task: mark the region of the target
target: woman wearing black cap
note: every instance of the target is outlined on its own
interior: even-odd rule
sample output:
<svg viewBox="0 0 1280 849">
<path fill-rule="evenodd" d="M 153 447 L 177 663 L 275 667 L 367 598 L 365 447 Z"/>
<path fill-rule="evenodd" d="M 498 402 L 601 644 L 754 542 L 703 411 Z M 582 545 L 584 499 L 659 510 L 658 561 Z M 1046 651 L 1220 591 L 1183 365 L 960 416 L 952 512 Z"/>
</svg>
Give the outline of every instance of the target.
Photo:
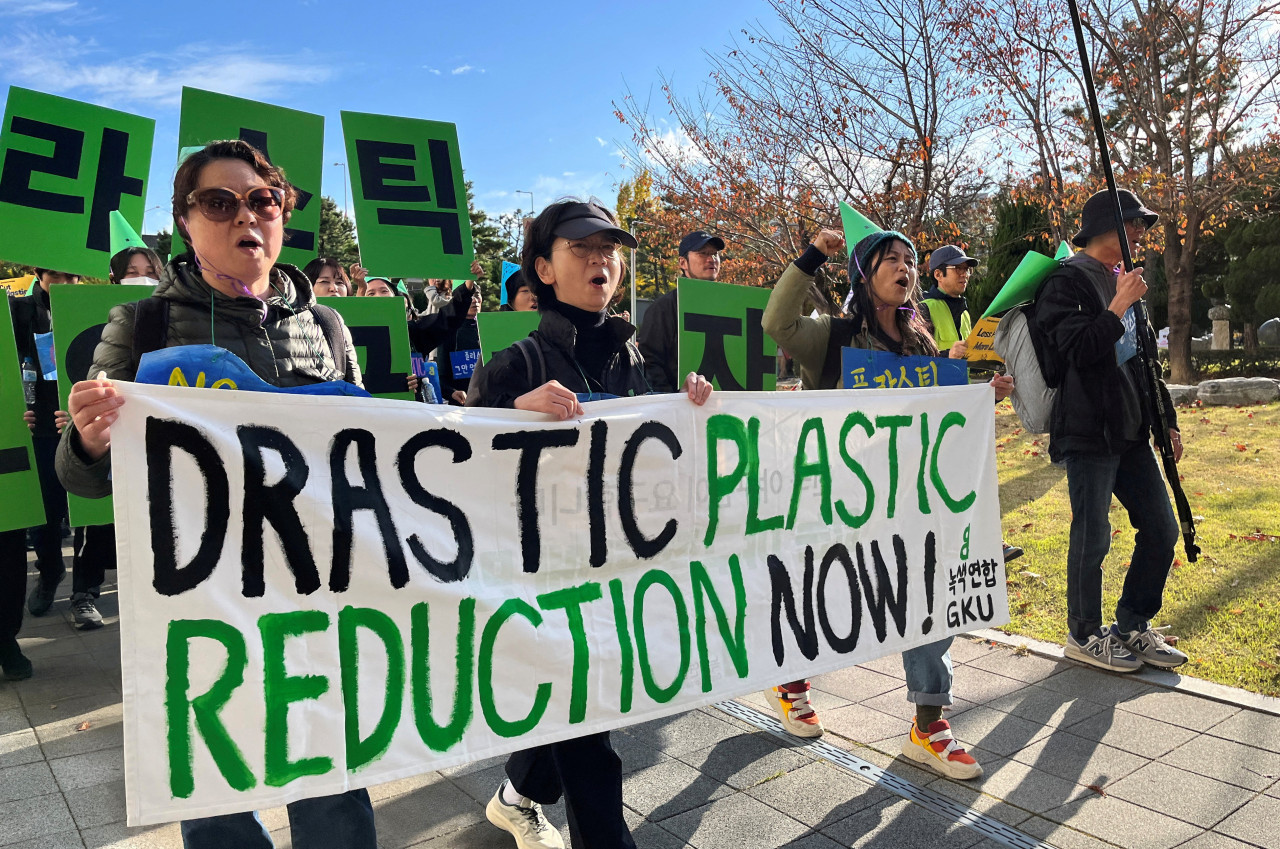
<svg viewBox="0 0 1280 849">
<path fill-rule="evenodd" d="M 885 351 L 903 355 L 939 355 L 931 333 L 917 312 L 915 297 L 919 275 L 916 249 L 908 237 L 895 231 L 880 231 L 861 239 L 850 254 L 848 273 L 851 281 L 847 317 L 820 316 L 815 319 L 799 314 L 816 269 L 846 246 L 841 233 L 824 229 L 805 252 L 785 270 L 774 289 L 761 322 L 766 333 L 794 356 L 806 389 L 835 389 L 841 385 L 841 348 L 848 347 Z M 948 721 L 941 718 L 943 705 L 951 704 L 952 668 L 949 650 L 952 637 L 902 652 L 909 700 L 916 705 L 916 714 L 902 753 L 951 778 L 966 779 L 980 777 L 982 768 L 953 738 Z M 784 685 L 769 695 L 776 709 L 787 719 L 786 709 L 795 710 L 795 685 Z M 803 701 L 807 708 L 808 682 L 795 682 L 803 685 Z"/>
<path fill-rule="evenodd" d="M 636 329 L 623 319 L 606 315 L 609 302 L 624 273 L 619 246 L 637 247 L 636 239 L 620 227 L 613 213 L 598 204 L 567 200 L 551 204 L 531 223 L 522 252 L 522 273 L 533 284 L 541 317 L 538 329 L 523 341 L 497 353 L 473 374 L 466 406 L 503 407 L 542 412 L 561 420 L 584 414 L 581 400 L 645 394 L 649 389 L 639 351 L 631 340 Z M 620 757 L 613 751 L 607 731 L 517 752 L 508 759 L 505 780 L 485 809 L 487 817 L 496 826 L 513 834 L 521 847 L 564 847 L 560 833 L 548 823 L 540 808 L 564 796 L 571 839 L 575 849 L 632 849 L 635 845 L 623 816 Z M 705 378 L 690 373 L 682 387 L 694 403 L 704 404 L 712 390 Z"/>
</svg>

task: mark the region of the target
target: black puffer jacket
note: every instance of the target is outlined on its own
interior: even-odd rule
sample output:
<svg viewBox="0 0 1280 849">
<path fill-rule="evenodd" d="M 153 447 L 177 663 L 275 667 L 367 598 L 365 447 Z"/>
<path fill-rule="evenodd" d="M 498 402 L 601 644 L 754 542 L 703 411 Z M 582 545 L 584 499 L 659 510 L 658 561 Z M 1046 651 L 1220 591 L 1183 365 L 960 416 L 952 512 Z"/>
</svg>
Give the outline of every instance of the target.
<svg viewBox="0 0 1280 849">
<path fill-rule="evenodd" d="M 1084 261 L 1077 259 L 1063 265 L 1043 283 L 1035 305 L 1035 319 L 1050 345 L 1058 352 L 1066 368 L 1050 419 L 1050 456 L 1056 463 L 1067 453 L 1120 454 L 1130 443 L 1122 435 L 1136 423 L 1126 421 L 1126 409 L 1137 409 L 1141 418 L 1139 430 L 1142 438 L 1149 438 L 1151 423 L 1148 382 L 1137 356 L 1118 366 L 1114 344 L 1125 334 L 1121 319 L 1109 310 L 1083 267 L 1073 267 Z M 1120 369 L 1128 369 L 1132 385 L 1139 387 L 1138 403 L 1125 403 L 1125 380 Z M 1177 417 L 1163 380 L 1157 385 L 1175 428 Z M 1152 337 L 1149 323 L 1138 328 Z M 1154 337 L 1149 348 L 1155 350 Z"/>
<path fill-rule="evenodd" d="M 293 265 L 277 264 L 270 273 L 274 291 L 265 301 L 245 296 L 235 298 L 211 288 L 185 254 L 168 263 L 152 296 L 170 301 L 166 347 L 212 343 L 235 354 L 266 382 L 279 387 L 291 387 L 343 379 L 348 364 L 335 362 L 323 328 L 310 312 L 316 301 L 309 280 Z M 133 343 L 136 303 L 114 306 L 95 352 L 90 376 L 104 372 L 112 380 L 134 379 Z M 80 453 L 74 426 L 64 431 L 57 458 L 58 475 L 69 492 L 92 498 L 110 494 L 110 454 L 93 464 Z M 347 355 L 357 386 L 361 382 L 350 332 L 343 325 Z"/>
<path fill-rule="evenodd" d="M 540 364 L 528 361 L 517 344 L 498 352 L 473 374 L 466 403 L 467 407 L 497 407 L 512 408 L 516 399 L 550 380 L 555 380 L 574 392 L 588 394 L 594 389 L 587 384 L 573 354 L 577 332 L 568 318 L 550 308 L 541 312 L 539 327 L 530 336 L 542 351 L 546 371 L 538 381 Z M 611 317 L 605 321 L 611 343 L 601 382 L 603 392 L 620 396 L 644 395 L 649 389 L 644 372 L 644 362 L 637 348 L 630 340 L 636 329 L 621 317 Z M 529 376 L 532 371 L 534 381 L 531 386 Z"/>
</svg>

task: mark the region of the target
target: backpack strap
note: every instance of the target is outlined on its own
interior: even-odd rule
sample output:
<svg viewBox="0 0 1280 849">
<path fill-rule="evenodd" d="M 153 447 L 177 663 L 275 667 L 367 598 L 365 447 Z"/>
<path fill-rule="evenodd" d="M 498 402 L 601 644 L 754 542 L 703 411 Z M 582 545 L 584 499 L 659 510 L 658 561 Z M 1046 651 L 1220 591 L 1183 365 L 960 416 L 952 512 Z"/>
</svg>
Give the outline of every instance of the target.
<svg viewBox="0 0 1280 849">
<path fill-rule="evenodd" d="M 822 389 L 840 388 L 840 380 L 842 369 L 842 348 L 848 347 L 862 323 L 860 318 L 832 318 L 830 322 L 830 332 L 826 354 L 821 374 L 819 387 L 805 387 Z"/>
<path fill-rule="evenodd" d="M 321 327 L 327 340 L 335 364 L 342 370 L 346 382 L 354 382 L 354 373 L 350 359 L 348 358 L 343 330 L 342 320 L 336 311 L 326 305 L 316 304 L 311 307 L 312 314 L 316 321 Z"/>
<path fill-rule="evenodd" d="M 528 385 L 531 391 L 545 383 L 546 367 L 545 359 L 541 348 L 530 335 L 519 340 L 515 344 L 525 362 Z M 535 371 L 535 361 L 537 366 Z"/>
<path fill-rule="evenodd" d="M 134 317 L 132 353 L 132 370 L 136 374 L 143 355 L 167 347 L 170 303 L 168 299 L 151 296 L 136 302 Z"/>
</svg>

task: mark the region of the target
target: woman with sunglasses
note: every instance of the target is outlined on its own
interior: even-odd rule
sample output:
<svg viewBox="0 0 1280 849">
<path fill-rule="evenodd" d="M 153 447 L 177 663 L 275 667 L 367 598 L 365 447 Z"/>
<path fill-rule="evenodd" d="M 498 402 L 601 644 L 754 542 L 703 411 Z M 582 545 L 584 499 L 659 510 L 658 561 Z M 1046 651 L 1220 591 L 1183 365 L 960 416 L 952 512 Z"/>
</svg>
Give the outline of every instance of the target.
<svg viewBox="0 0 1280 849">
<path fill-rule="evenodd" d="M 648 391 L 642 359 L 632 339 L 636 329 L 624 319 L 607 316 L 609 303 L 624 274 L 619 246 L 637 247 L 636 238 L 620 227 L 614 214 L 600 205 L 569 199 L 550 204 L 529 226 L 522 252 L 522 273 L 533 285 L 540 315 L 539 327 L 528 338 L 536 347 L 535 351 L 524 341 L 497 353 L 472 375 L 467 407 L 505 407 L 541 412 L 560 420 L 585 414 L 581 402 L 603 397 L 641 395 Z M 623 817 L 621 761 L 611 746 L 608 731 L 519 751 L 507 759 L 505 780 L 487 805 L 486 815 L 492 824 L 514 835 L 518 846 L 564 849 L 560 832 L 546 820 L 541 808 L 564 797 L 571 839 L 575 849 L 634 849 L 635 844 Z M 694 403 L 704 404 L 712 390 L 705 378 L 690 373 L 683 388 Z"/>
<path fill-rule="evenodd" d="M 165 265 L 152 298 L 167 301 L 167 326 L 160 327 L 166 345 L 213 344 L 233 352 L 267 383 L 288 387 L 346 378 L 359 385 L 360 375 L 349 333 L 331 310 L 328 319 L 317 317 L 311 284 L 296 267 L 276 263 L 296 194 L 282 172 L 245 141 L 214 141 L 185 160 L 174 177 L 174 217 L 190 251 Z M 109 495 L 111 429 L 123 400 L 113 382 L 134 378 L 133 345 L 135 330 L 146 337 L 158 328 L 136 326 L 137 303 L 114 307 L 95 352 L 90 374 L 107 376 L 74 384 L 67 405 L 72 419 L 59 447 L 58 473 L 68 490 L 89 498 Z M 299 801 L 287 805 L 294 848 L 377 849 L 373 811 L 365 789 Z M 235 846 L 268 849 L 274 844 L 254 811 L 185 821 L 181 824 L 184 846 L 194 849 Z M 336 320 L 346 344 L 341 363 L 331 348 L 323 322 Z"/>
<path fill-rule="evenodd" d="M 908 237 L 895 231 L 881 231 L 864 237 L 849 254 L 848 273 L 851 284 L 845 317 L 800 315 L 817 268 L 846 248 L 843 235 L 833 230 L 822 230 L 808 249 L 783 272 L 771 295 L 762 320 L 763 329 L 792 356 L 800 371 L 804 389 L 835 389 L 842 384 L 841 348 L 848 347 L 884 351 L 902 355 L 939 356 L 933 336 L 918 312 L 915 297 L 919 275 L 916 249 Z M 968 779 L 982 776 L 982 768 L 953 737 L 948 720 L 941 719 L 943 707 L 952 703 L 952 667 L 949 650 L 952 636 L 902 653 L 909 701 L 915 704 L 916 715 L 903 746 L 904 755 L 954 779 Z M 776 687 L 766 694 L 784 722 L 795 721 L 798 707 L 808 708 L 808 680 Z M 1009 388 L 993 380 L 998 400 L 1009 393 Z"/>
</svg>

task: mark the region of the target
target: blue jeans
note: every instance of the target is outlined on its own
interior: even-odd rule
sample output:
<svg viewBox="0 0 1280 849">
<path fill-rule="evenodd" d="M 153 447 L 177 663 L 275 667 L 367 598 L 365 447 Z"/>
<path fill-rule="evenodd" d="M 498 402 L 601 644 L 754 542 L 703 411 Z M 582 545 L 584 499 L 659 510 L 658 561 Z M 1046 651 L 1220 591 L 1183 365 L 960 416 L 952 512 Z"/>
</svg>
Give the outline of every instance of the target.
<svg viewBox="0 0 1280 849">
<path fill-rule="evenodd" d="M 1116 622 L 1122 631 L 1145 630 L 1162 605 L 1163 591 L 1180 532 L 1166 490 L 1164 480 L 1150 444 L 1140 442 L 1118 455 L 1068 454 L 1064 457 L 1072 512 L 1067 563 L 1068 624 L 1072 635 L 1081 642 L 1102 626 L 1102 563 L 1112 543 L 1109 516 L 1112 493 L 1120 501 L 1137 533 L 1122 592 L 1116 608 Z"/>
<path fill-rule="evenodd" d="M 371 801 L 366 790 L 360 789 L 334 795 L 300 800 L 287 805 L 293 848 L 298 849 L 378 849 Z M 183 821 L 180 825 L 185 849 L 222 849 L 227 846 L 242 849 L 273 849 L 273 842 L 256 812 L 244 812 Z"/>
<path fill-rule="evenodd" d="M 950 637 L 905 651 L 901 654 L 908 690 L 907 697 L 909 702 L 920 705 L 952 705 L 953 672 L 949 649 L 955 637 Z"/>
</svg>

